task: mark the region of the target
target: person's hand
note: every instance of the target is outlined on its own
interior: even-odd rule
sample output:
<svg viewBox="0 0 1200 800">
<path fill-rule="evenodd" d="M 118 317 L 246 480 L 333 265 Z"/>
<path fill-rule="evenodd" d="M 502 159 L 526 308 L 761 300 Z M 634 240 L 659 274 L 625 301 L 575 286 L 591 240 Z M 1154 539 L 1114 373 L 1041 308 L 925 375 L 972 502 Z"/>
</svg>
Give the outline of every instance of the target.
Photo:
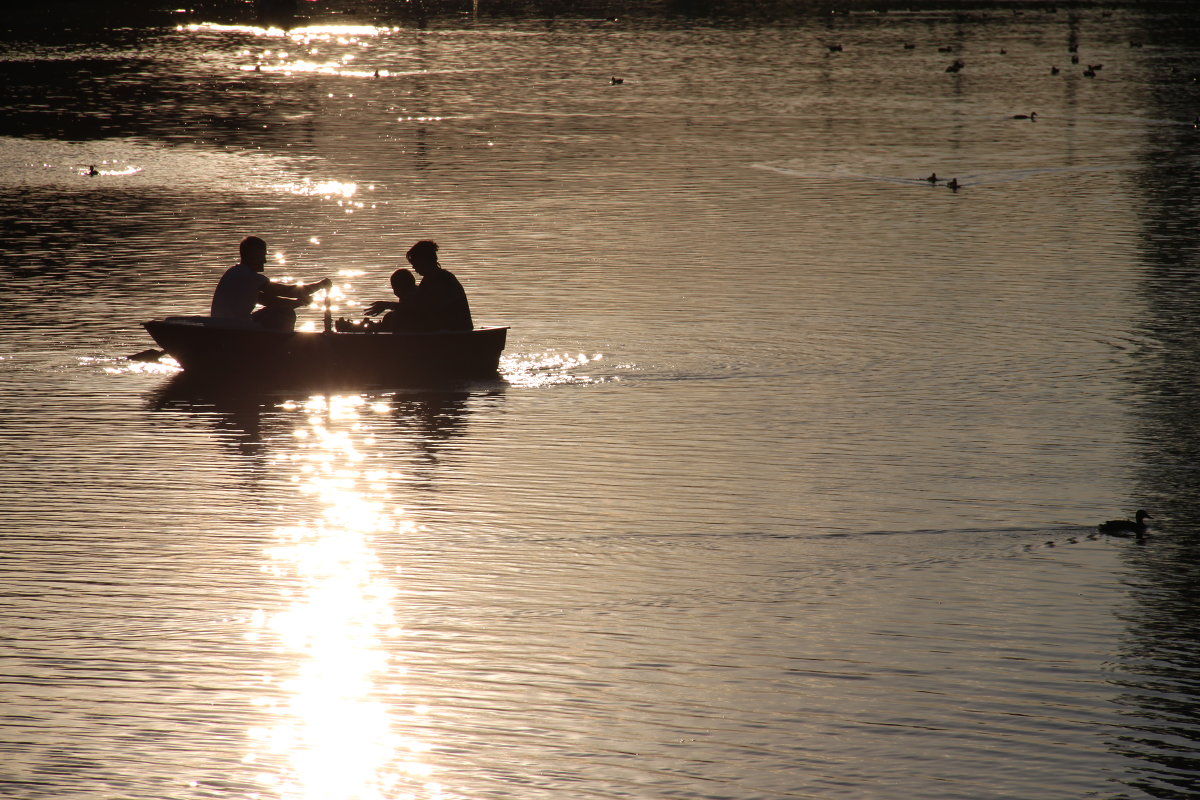
<svg viewBox="0 0 1200 800">
<path fill-rule="evenodd" d="M 367 316 L 374 316 L 389 310 L 393 305 L 387 301 L 376 301 L 366 308 L 364 312 Z"/>
</svg>

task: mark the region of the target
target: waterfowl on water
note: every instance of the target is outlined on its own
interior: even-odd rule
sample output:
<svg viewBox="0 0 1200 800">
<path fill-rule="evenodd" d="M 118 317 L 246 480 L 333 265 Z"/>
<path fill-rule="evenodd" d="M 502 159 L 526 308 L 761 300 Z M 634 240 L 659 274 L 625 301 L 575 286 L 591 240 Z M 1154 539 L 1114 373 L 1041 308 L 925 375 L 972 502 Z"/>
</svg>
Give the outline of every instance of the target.
<svg viewBox="0 0 1200 800">
<path fill-rule="evenodd" d="M 611 85 L 619 85 L 623 84 L 623 79 L 615 76 L 612 76 L 610 82 Z"/>
<path fill-rule="evenodd" d="M 89 168 L 86 174 L 90 176 L 97 176 L 101 174 L 93 164 Z"/>
<path fill-rule="evenodd" d="M 1134 521 L 1126 519 L 1112 520 L 1101 523 L 1098 527 L 1099 532 L 1110 535 L 1125 536 L 1133 535 L 1140 537 L 1146 532 L 1149 527 L 1145 520 L 1152 517 L 1146 510 L 1137 510 Z"/>
<path fill-rule="evenodd" d="M 1028 114 L 1017 114 L 1010 117 L 1013 119 L 1028 119 L 1032 121 L 1037 121 L 1037 112 L 1032 112 Z"/>
<path fill-rule="evenodd" d="M 957 178 L 952 178 L 947 184 L 948 188 L 949 188 L 953 191 L 957 191 L 960 187 Z"/>
<path fill-rule="evenodd" d="M 1051 75 L 1057 75 L 1060 73 L 1060 69 L 1056 66 L 1052 66 L 1050 70 Z"/>
<path fill-rule="evenodd" d="M 929 176 L 930 177 L 923 179 L 931 184 L 936 184 L 940 179 L 936 175 L 936 173 L 933 173 Z"/>
</svg>

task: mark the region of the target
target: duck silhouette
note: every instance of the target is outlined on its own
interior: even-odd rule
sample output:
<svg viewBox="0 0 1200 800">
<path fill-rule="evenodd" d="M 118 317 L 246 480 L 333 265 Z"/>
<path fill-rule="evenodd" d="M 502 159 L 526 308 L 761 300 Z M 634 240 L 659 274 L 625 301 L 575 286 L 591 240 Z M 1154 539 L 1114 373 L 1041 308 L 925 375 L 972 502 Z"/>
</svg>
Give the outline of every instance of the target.
<svg viewBox="0 0 1200 800">
<path fill-rule="evenodd" d="M 1134 521 L 1126 519 L 1110 520 L 1102 523 L 1097 527 L 1100 533 L 1119 536 L 1134 536 L 1141 538 L 1149 528 L 1145 520 L 1152 517 L 1146 510 L 1137 510 Z"/>
<path fill-rule="evenodd" d="M 1017 114 L 1010 117 L 1013 119 L 1028 119 L 1032 121 L 1037 121 L 1037 112 L 1032 112 L 1028 114 Z"/>
<path fill-rule="evenodd" d="M 931 175 L 923 180 L 932 184 L 936 184 L 940 179 L 936 175 L 936 173 L 931 173 Z"/>
<path fill-rule="evenodd" d="M 957 178 L 952 178 L 947 184 L 948 188 L 956 192 L 960 188 L 960 184 L 958 183 Z"/>
<path fill-rule="evenodd" d="M 1058 75 L 1060 72 L 1059 68 L 1056 66 L 1052 66 L 1050 70 L 1051 75 Z"/>
</svg>

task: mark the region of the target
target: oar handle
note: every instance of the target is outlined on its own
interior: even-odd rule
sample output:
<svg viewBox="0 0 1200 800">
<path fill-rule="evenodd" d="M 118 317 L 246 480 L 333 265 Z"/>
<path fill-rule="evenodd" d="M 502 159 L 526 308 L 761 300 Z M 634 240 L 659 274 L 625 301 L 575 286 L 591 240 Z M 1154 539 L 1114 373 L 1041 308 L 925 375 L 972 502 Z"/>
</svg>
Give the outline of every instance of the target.
<svg viewBox="0 0 1200 800">
<path fill-rule="evenodd" d="M 331 294 L 332 286 L 325 288 L 324 309 L 324 332 L 327 334 L 331 333 L 333 328 L 331 306 Z"/>
</svg>

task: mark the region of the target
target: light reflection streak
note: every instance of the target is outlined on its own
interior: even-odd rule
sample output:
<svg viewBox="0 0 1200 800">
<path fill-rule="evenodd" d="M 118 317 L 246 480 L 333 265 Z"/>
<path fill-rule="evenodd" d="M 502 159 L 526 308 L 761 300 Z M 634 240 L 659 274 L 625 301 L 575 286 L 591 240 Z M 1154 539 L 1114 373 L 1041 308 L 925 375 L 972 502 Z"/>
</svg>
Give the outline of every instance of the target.
<svg viewBox="0 0 1200 800">
<path fill-rule="evenodd" d="M 532 388 L 563 384 L 586 384 L 603 382 L 601 378 L 573 372 L 580 368 L 603 359 L 603 355 L 567 354 L 547 352 L 539 354 L 506 355 L 501 358 L 500 372 L 511 385 L 521 387 Z M 619 380 L 618 376 L 610 379 Z"/>
<path fill-rule="evenodd" d="M 371 541 L 376 534 L 412 529 L 383 499 L 392 473 L 372 466 L 372 454 L 360 446 L 371 441 L 369 418 L 389 412 L 388 405 L 352 396 L 318 396 L 280 406 L 302 419 L 293 432 L 294 449 L 275 458 L 280 467 L 291 472 L 296 490 L 316 503 L 320 513 L 312 520 L 294 522 L 275 529 L 275 544 L 265 550 L 264 573 L 283 584 L 284 607 L 273 613 L 261 609 L 251 615 L 247 638 L 275 646 L 295 667 L 291 674 L 254 702 L 268 722 L 248 731 L 252 749 L 243 760 L 260 768 L 258 778 L 264 792 L 283 800 L 442 800 L 446 795 L 427 760 L 430 744 L 399 733 L 391 710 L 381 697 L 403 695 L 403 665 L 396 663 L 396 643 L 403 634 L 394 616 L 395 588 L 386 578 Z"/>
<path fill-rule="evenodd" d="M 285 38 L 304 43 L 315 41 L 325 41 L 338 40 L 344 43 L 349 42 L 349 37 L 362 36 L 376 36 L 399 31 L 399 28 L 364 25 L 315 25 L 295 28 L 288 30 L 276 27 L 266 27 L 247 25 L 208 23 L 194 23 L 175 27 L 178 32 L 191 32 L 240 33 L 269 38 Z"/>
</svg>

